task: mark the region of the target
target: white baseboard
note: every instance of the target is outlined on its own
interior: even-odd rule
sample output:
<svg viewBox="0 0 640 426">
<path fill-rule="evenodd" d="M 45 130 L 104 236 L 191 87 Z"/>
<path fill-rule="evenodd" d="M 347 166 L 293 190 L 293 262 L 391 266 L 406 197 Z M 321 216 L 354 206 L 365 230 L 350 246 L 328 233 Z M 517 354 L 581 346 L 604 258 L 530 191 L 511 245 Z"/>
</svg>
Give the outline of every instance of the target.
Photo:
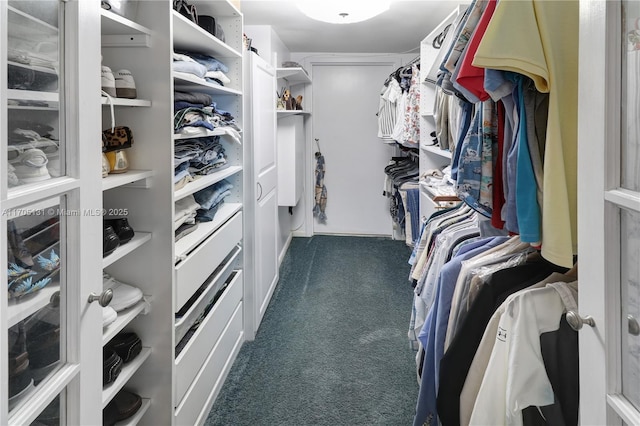
<svg viewBox="0 0 640 426">
<path fill-rule="evenodd" d="M 293 237 L 293 233 L 290 233 L 288 238 L 283 247 L 279 255 L 278 263 L 278 267 L 280 267 L 287 252 Z"/>
</svg>

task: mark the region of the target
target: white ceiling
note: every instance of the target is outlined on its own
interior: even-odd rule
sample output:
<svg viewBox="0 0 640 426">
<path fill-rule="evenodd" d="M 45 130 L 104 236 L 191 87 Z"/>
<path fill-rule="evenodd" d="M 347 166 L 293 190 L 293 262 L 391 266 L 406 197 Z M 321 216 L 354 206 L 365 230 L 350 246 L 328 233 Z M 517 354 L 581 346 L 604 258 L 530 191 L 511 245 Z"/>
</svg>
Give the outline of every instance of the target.
<svg viewBox="0 0 640 426">
<path fill-rule="evenodd" d="M 368 21 L 358 23 L 342 25 L 324 23 L 310 19 L 299 12 L 293 1 L 241 0 L 241 7 L 245 25 L 271 25 L 290 52 L 336 52 L 359 53 L 402 53 L 417 52 L 421 40 L 461 2 L 449 0 L 433 0 L 393 1 L 390 10 Z M 360 0 L 365 6 L 367 0 Z"/>
</svg>

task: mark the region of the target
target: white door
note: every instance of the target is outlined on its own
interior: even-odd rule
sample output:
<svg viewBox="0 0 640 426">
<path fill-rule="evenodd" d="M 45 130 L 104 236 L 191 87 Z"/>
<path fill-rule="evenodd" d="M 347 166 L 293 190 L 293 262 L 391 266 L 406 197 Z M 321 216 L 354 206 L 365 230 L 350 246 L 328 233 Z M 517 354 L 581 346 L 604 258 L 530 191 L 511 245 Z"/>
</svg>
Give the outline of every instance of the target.
<svg viewBox="0 0 640 426">
<path fill-rule="evenodd" d="M 0 105 L 0 262 L 6 268 L 0 276 L 0 372 L 0 425 L 41 424 L 98 424 L 101 420 L 102 365 L 101 361 L 102 317 L 98 303 L 88 302 L 90 292 L 102 292 L 100 280 L 102 220 L 96 212 L 101 205 L 100 174 L 94 169 L 100 154 L 99 146 L 87 143 L 100 129 L 98 78 L 83 72 L 99 68 L 99 4 L 95 2 L 73 2 L 51 0 L 34 2 L 20 1 L 0 2 Z"/>
<path fill-rule="evenodd" d="M 255 192 L 255 242 L 254 259 L 255 303 L 255 327 L 253 331 L 257 330 L 268 304 L 278 279 L 278 260 L 277 247 L 278 229 L 277 176 L 276 161 L 277 157 L 276 144 L 276 100 L 275 69 L 262 59 L 256 55 L 251 54 L 251 83 L 252 87 L 251 98 L 252 105 L 253 163 L 254 188 Z"/>
<path fill-rule="evenodd" d="M 638 327 L 640 316 L 640 2 L 627 0 L 620 2 L 591 0 L 581 2 L 579 101 L 579 248 L 580 316 L 592 323 L 583 327 L 580 333 L 580 416 L 582 424 L 605 425 L 640 425 L 640 337 Z"/>
<path fill-rule="evenodd" d="M 325 174 L 324 183 L 327 189 L 326 223 L 320 223 L 314 218 L 314 233 L 380 235 L 392 235 L 392 225 L 387 198 L 382 195 L 384 183 L 384 169 L 392 155 L 391 148 L 377 137 L 377 113 L 380 89 L 385 80 L 395 69 L 391 64 L 369 64 L 355 65 L 351 64 L 331 65 L 313 64 L 313 137 L 319 139 L 320 148 L 325 160 Z M 313 152 L 318 150 L 314 142 Z M 314 157 L 313 168 L 317 164 Z"/>
</svg>

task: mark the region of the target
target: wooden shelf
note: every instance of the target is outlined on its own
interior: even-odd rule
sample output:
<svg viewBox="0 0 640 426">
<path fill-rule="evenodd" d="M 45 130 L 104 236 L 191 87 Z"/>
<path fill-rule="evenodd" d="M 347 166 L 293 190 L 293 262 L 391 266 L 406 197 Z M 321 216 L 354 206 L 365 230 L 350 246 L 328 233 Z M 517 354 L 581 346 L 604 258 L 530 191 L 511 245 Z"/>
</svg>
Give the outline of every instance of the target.
<svg viewBox="0 0 640 426">
<path fill-rule="evenodd" d="M 199 223 L 197 229 L 185 236 L 175 243 L 175 260 L 177 261 L 188 254 L 191 250 L 197 246 L 220 227 L 224 223 L 236 213 L 242 209 L 242 203 L 223 203 L 217 211 L 213 221 L 209 222 L 203 222 Z"/>
<path fill-rule="evenodd" d="M 150 170 L 130 170 L 125 173 L 115 174 L 110 174 L 106 177 L 102 179 L 102 189 L 103 191 L 127 185 L 127 187 L 142 188 L 148 188 L 149 186 L 148 179 L 153 176 L 154 172 Z M 143 181 L 142 180 L 146 181 L 144 183 L 137 185 L 131 185 L 135 182 Z"/>
<path fill-rule="evenodd" d="M 10 299 L 8 302 L 8 327 L 11 327 L 49 304 L 52 295 L 60 290 L 60 285 L 50 285 L 31 295 L 27 295 L 17 299 Z"/>
<path fill-rule="evenodd" d="M 427 152 L 435 154 L 444 158 L 451 159 L 452 159 L 452 153 L 449 151 L 444 150 L 438 147 L 434 146 L 425 145 L 421 145 L 421 149 Z"/>
<path fill-rule="evenodd" d="M 241 95 L 242 92 L 238 90 L 208 82 L 203 79 L 191 74 L 174 72 L 173 74 L 174 82 L 174 87 L 176 90 L 188 92 L 192 91 L 197 92 L 202 92 L 214 95 Z"/>
<path fill-rule="evenodd" d="M 107 405 L 124 386 L 151 354 L 151 348 L 147 347 L 143 347 L 140 353 L 132 360 L 128 363 L 123 365 L 121 372 L 116 380 L 105 387 L 102 393 L 102 408 L 104 409 Z"/>
<path fill-rule="evenodd" d="M 147 398 L 142 398 L 142 405 L 135 414 L 131 417 L 115 424 L 115 426 L 134 426 L 138 424 L 144 415 L 151 405 L 151 399 Z"/>
<path fill-rule="evenodd" d="M 230 58 L 238 58 L 242 56 L 242 53 L 234 49 L 174 10 L 172 10 L 173 26 L 174 31 L 173 36 L 173 44 L 175 50 L 183 50 L 201 53 L 216 57 L 217 59 Z M 199 14 L 201 9 L 198 9 Z"/>
<path fill-rule="evenodd" d="M 137 99 L 119 98 L 112 97 L 112 101 L 114 106 L 140 107 L 151 107 L 152 105 L 150 100 L 141 99 Z M 104 106 L 109 106 L 110 103 L 107 97 L 103 96 L 101 98 L 101 104 Z"/>
<path fill-rule="evenodd" d="M 176 201 L 194 193 L 224 179 L 242 171 L 242 166 L 230 166 L 218 172 L 205 176 L 201 177 L 186 185 L 181 189 L 174 192 L 174 201 Z"/>
<path fill-rule="evenodd" d="M 107 327 L 103 327 L 103 345 L 109 342 L 114 337 L 136 317 L 148 308 L 148 303 L 144 298 L 135 305 L 117 313 L 117 319 Z"/>
<path fill-rule="evenodd" d="M 277 118 L 280 118 L 292 115 L 310 115 L 311 113 L 310 111 L 300 110 L 277 110 Z"/>
<path fill-rule="evenodd" d="M 22 11 L 12 6 L 7 5 L 8 17 L 8 34 L 12 37 L 17 37 L 24 38 L 28 40 L 45 36 L 57 36 L 59 32 L 57 28 L 52 25 Z"/>
<path fill-rule="evenodd" d="M 11 89 L 6 90 L 7 95 L 7 99 L 29 101 L 37 101 L 57 104 L 59 101 L 59 94 L 56 92 L 44 92 L 25 90 Z"/>
<path fill-rule="evenodd" d="M 134 237 L 128 242 L 118 247 L 114 252 L 107 256 L 103 258 L 103 268 L 107 267 L 126 255 L 130 253 L 146 243 L 151 240 L 152 234 L 148 232 L 141 232 L 135 231 Z"/>
<path fill-rule="evenodd" d="M 151 30 L 129 19 L 107 10 L 101 9 L 101 45 L 104 47 L 149 47 L 150 43 Z"/>
<path fill-rule="evenodd" d="M 285 79 L 290 85 L 301 84 L 308 84 L 312 82 L 311 78 L 303 68 L 297 67 L 290 68 L 276 68 L 276 74 L 278 79 Z"/>
</svg>

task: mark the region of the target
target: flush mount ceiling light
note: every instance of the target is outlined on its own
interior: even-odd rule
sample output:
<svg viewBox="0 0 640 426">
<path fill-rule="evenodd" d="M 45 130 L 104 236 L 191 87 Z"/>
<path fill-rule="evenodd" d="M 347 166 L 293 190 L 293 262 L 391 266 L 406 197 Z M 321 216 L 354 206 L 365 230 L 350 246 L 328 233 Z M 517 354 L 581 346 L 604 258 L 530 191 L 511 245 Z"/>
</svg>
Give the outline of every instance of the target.
<svg viewBox="0 0 640 426">
<path fill-rule="evenodd" d="M 388 10 L 390 6 L 391 0 L 325 0 L 321 1 L 315 0 L 301 0 L 297 2 L 298 9 L 307 16 L 315 20 L 337 24 L 344 24 L 360 22 L 370 19 Z"/>
</svg>

